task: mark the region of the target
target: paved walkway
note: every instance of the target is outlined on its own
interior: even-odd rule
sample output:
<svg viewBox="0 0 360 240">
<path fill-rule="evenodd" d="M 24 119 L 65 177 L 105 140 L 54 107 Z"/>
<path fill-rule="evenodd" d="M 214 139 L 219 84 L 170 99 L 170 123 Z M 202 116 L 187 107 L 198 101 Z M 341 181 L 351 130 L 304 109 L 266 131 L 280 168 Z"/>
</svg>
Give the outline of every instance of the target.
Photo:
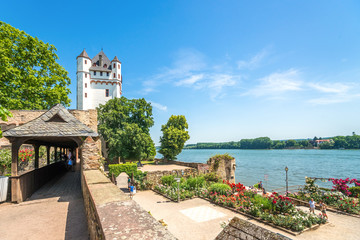
<svg viewBox="0 0 360 240">
<path fill-rule="evenodd" d="M 139 167 L 138 170 L 140 170 L 144 172 L 147 171 L 147 172 L 160 171 L 164 171 L 181 170 L 190 169 L 192 168 L 188 167 L 172 164 L 167 164 L 151 165 L 147 164 L 142 167 Z"/>
<path fill-rule="evenodd" d="M 25 240 L 60 240 L 65 239 L 67 240 L 74 239 L 78 240 L 89 239 L 88 235 L 86 215 L 85 214 L 81 189 L 80 176 L 80 171 L 66 173 L 57 177 L 33 194 L 29 200 L 19 204 L 0 204 L 0 240 L 16 240 L 20 239 Z M 79 169 L 79 163 L 75 166 Z"/>
<path fill-rule="evenodd" d="M 284 235 L 292 239 L 304 239 L 317 240 L 321 239 L 332 240 L 360 240 L 359 236 L 360 218 L 350 217 L 345 215 L 328 212 L 330 223 L 322 226 L 318 229 L 306 232 L 296 237 L 269 226 L 243 216 L 221 207 L 212 204 L 207 201 L 197 198 L 179 203 L 172 202 L 165 198 L 151 191 L 140 191 L 134 196 L 134 200 L 140 204 L 144 209 L 148 211 L 158 220 L 163 219 L 168 226 L 169 231 L 180 240 L 193 240 L 214 239 L 222 230 L 220 223 L 236 216 L 277 233 Z M 306 207 L 304 210 L 307 211 Z"/>
</svg>

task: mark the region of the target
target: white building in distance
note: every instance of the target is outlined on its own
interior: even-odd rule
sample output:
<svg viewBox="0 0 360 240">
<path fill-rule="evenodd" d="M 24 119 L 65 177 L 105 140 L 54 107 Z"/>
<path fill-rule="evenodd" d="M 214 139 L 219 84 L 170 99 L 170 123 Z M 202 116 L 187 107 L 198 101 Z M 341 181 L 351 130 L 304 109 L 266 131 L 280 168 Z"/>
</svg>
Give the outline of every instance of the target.
<svg viewBox="0 0 360 240">
<path fill-rule="evenodd" d="M 100 105 L 98 104 L 105 104 L 107 101 L 116 97 L 120 99 L 122 92 L 122 86 L 121 63 L 117 57 L 115 56 L 111 62 L 102 50 L 94 57 L 91 60 L 84 48 L 81 54 L 77 58 L 77 109 L 80 110 L 94 109 Z"/>
</svg>

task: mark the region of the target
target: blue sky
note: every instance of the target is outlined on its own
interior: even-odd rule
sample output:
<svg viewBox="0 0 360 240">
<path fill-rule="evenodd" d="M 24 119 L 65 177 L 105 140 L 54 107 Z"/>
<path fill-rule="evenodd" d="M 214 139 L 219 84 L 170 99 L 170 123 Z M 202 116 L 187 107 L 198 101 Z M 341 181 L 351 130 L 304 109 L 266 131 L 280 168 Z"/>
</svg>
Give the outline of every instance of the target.
<svg viewBox="0 0 360 240">
<path fill-rule="evenodd" d="M 116 54 L 122 63 L 123 85 L 123 95 L 128 98 L 144 98 L 153 103 L 155 124 L 151 131 L 152 138 L 157 145 L 161 134 L 160 128 L 172 114 L 186 116 L 189 124 L 190 139 L 187 143 L 228 141 L 267 136 L 273 139 L 284 139 L 349 135 L 354 131 L 360 134 L 360 43 L 360 1 L 158 1 L 116 1 L 107 2 L 99 1 L 6 1 L 1 4 L 0 20 L 56 46 L 60 64 L 68 71 L 71 79 L 71 108 L 76 108 L 76 56 L 85 48 L 91 58 L 102 49 L 111 60 Z"/>
</svg>

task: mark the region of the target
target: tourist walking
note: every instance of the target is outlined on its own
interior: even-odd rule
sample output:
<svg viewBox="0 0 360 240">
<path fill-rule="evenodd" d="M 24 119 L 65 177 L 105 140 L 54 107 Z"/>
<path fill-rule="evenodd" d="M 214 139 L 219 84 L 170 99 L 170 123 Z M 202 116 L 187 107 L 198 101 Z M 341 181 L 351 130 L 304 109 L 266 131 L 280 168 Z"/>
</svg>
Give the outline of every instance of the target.
<svg viewBox="0 0 360 240">
<path fill-rule="evenodd" d="M 130 187 L 130 197 L 132 200 L 133 197 L 135 186 L 131 184 Z"/>
<path fill-rule="evenodd" d="M 327 206 L 325 204 L 321 199 L 319 203 L 319 204 L 322 215 L 324 217 L 328 220 L 328 217 L 326 211 Z"/>
<path fill-rule="evenodd" d="M 258 187 L 262 192 L 263 190 L 263 185 L 261 180 L 258 185 Z"/>
<path fill-rule="evenodd" d="M 71 158 L 68 158 L 67 163 L 67 170 L 70 170 L 72 167 L 73 163 Z"/>
<path fill-rule="evenodd" d="M 309 200 L 310 209 L 310 213 L 316 214 L 315 213 L 315 205 L 316 203 L 313 199 L 312 197 L 310 201 Z"/>
</svg>

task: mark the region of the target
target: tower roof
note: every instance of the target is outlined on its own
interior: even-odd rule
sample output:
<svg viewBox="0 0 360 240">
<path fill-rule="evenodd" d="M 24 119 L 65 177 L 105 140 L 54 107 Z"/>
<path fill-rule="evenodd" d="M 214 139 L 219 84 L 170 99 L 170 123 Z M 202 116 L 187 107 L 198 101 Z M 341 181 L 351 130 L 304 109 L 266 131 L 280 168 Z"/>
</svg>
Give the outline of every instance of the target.
<svg viewBox="0 0 360 240">
<path fill-rule="evenodd" d="M 111 63 L 110 61 L 104 52 L 101 50 L 95 57 L 91 59 L 91 65 L 90 70 L 103 71 L 110 71 L 111 69 Z M 101 63 L 100 61 L 101 59 Z M 106 68 L 105 66 L 106 64 Z"/>
<path fill-rule="evenodd" d="M 81 55 L 77 56 L 77 58 L 82 57 L 90 59 L 90 58 L 85 50 L 85 49 L 79 54 Z"/>
<path fill-rule="evenodd" d="M 113 60 L 110 62 L 117 62 L 121 63 L 119 59 L 118 59 L 116 55 Z"/>
</svg>

